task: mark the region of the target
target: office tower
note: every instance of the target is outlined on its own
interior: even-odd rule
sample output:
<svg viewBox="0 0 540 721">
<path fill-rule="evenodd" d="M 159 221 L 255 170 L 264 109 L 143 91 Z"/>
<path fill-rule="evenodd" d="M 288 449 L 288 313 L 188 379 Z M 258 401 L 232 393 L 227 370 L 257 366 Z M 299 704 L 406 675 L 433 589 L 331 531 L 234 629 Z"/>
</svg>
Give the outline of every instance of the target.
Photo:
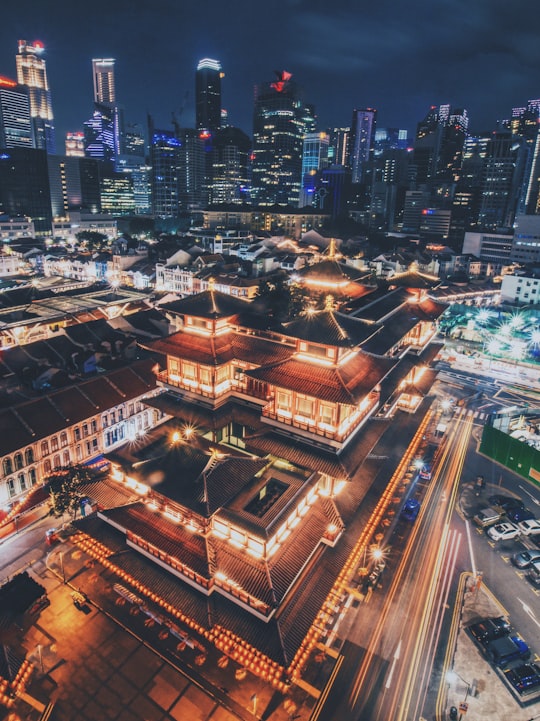
<svg viewBox="0 0 540 721">
<path fill-rule="evenodd" d="M 148 134 L 150 146 L 149 145 L 151 174 L 152 210 L 153 215 L 160 218 L 179 217 L 179 172 L 181 141 L 173 130 L 163 130 L 155 128 L 152 118 L 148 117 L 149 130 Z"/>
<path fill-rule="evenodd" d="M 80 158 L 76 156 L 60 155 L 50 155 L 48 159 L 48 172 L 52 215 L 54 219 L 68 217 L 70 210 L 80 210 L 82 205 L 82 198 L 80 168 Z"/>
<path fill-rule="evenodd" d="M 65 148 L 66 155 L 72 157 L 85 157 L 84 143 L 85 137 L 83 132 L 78 131 L 76 132 L 70 132 L 66 133 Z"/>
<path fill-rule="evenodd" d="M 45 150 L 15 147 L 6 150 L 0 154 L 0 214 L 5 214 L 11 217 L 28 216 L 34 223 L 36 235 L 48 235 L 51 231 L 52 224 L 47 158 Z"/>
<path fill-rule="evenodd" d="M 351 170 L 353 184 L 362 182 L 363 171 L 368 162 L 373 158 L 377 110 L 370 108 L 365 109 L 355 109 L 353 112 L 349 142 L 349 163 Z"/>
<path fill-rule="evenodd" d="M 28 89 L 7 78 L 0 77 L 0 148 L 6 148 L 21 147 L 32 148 L 34 144 L 33 125 L 31 116 Z"/>
<path fill-rule="evenodd" d="M 375 132 L 374 149 L 375 157 L 387 150 L 406 150 L 409 144 L 408 131 L 404 129 L 392 128 L 377 128 Z"/>
<path fill-rule="evenodd" d="M 329 137 L 329 144 L 328 155 L 329 163 L 333 165 L 339 165 L 349 167 L 348 158 L 350 131 L 350 127 L 345 127 L 341 128 L 337 127 L 328 131 Z"/>
<path fill-rule="evenodd" d="M 211 132 L 217 131 L 221 126 L 221 80 L 223 76 L 220 62 L 216 60 L 208 58 L 204 58 L 198 64 L 196 74 L 195 89 L 196 111 L 196 128 L 202 130 L 207 130 Z"/>
<path fill-rule="evenodd" d="M 36 148 L 45 150 L 50 154 L 55 154 L 54 120 L 51 97 L 46 70 L 46 64 L 44 58 L 44 45 L 38 41 L 31 44 L 24 40 L 20 40 L 18 44 L 18 53 L 16 57 L 17 79 L 19 84 L 27 87 L 30 101 L 30 111 L 34 127 L 34 140 Z"/>
<path fill-rule="evenodd" d="M 487 145 L 478 222 L 480 227 L 485 230 L 509 229 L 513 226 L 522 179 L 524 152 L 524 144 L 509 131 L 500 131 L 492 134 Z"/>
<path fill-rule="evenodd" d="M 301 182 L 303 138 L 306 132 L 306 116 L 312 118 L 314 113 L 307 113 L 297 84 L 291 80 L 292 75 L 284 70 L 277 74 L 277 80 L 272 82 L 263 82 L 255 88 L 255 99 L 253 133 L 252 172 L 252 201 L 257 205 L 272 205 L 276 204 L 297 207 Z"/>
<path fill-rule="evenodd" d="M 512 133 L 523 145 L 523 179 L 520 188 L 517 211 L 520 215 L 527 214 L 535 214 L 539 212 L 540 198 L 540 100 L 529 100 L 526 108 L 514 109 L 511 124 Z"/>
<path fill-rule="evenodd" d="M 93 116 L 88 120 L 84 122 L 84 132 L 85 156 L 113 163 L 119 154 L 118 141 L 119 143 L 118 117 L 115 107 L 95 102 Z"/>
<path fill-rule="evenodd" d="M 94 102 L 98 103 L 114 105 L 116 101 L 114 67 L 115 59 L 92 59 L 94 95 Z"/>
<path fill-rule="evenodd" d="M 211 173 L 211 154 L 207 150 L 205 132 L 190 128 L 177 128 L 177 136 L 181 142 L 178 154 L 178 197 L 180 210 L 203 209 L 208 203 L 208 179 L 209 167 Z"/>
<path fill-rule="evenodd" d="M 122 109 L 116 102 L 116 97 L 114 71 L 114 59 L 92 59 L 94 96 L 94 109 L 92 117 L 84 123 L 85 143 L 85 156 L 101 160 L 108 161 L 114 165 L 120 155 L 123 135 L 123 122 Z"/>
<path fill-rule="evenodd" d="M 317 188 L 321 180 L 322 174 L 322 170 L 328 166 L 329 135 L 323 131 L 319 133 L 307 133 L 304 137 L 303 144 L 302 167 L 302 184 L 299 202 L 299 207 L 313 206 L 319 207 Z"/>
<path fill-rule="evenodd" d="M 112 172 L 105 170 L 101 178 L 100 189 L 100 200 L 102 212 L 111 214 L 116 216 L 131 215 L 135 213 L 135 206 L 133 184 L 132 178 L 129 174 L 120 172 Z"/>
<path fill-rule="evenodd" d="M 221 129 L 215 133 L 212 155 L 212 183 L 210 187 L 210 197 L 208 201 L 212 204 L 229 203 L 240 204 L 246 202 L 249 197 L 248 178 L 248 171 L 251 146 L 250 138 L 240 129 L 230 126 Z"/>
</svg>

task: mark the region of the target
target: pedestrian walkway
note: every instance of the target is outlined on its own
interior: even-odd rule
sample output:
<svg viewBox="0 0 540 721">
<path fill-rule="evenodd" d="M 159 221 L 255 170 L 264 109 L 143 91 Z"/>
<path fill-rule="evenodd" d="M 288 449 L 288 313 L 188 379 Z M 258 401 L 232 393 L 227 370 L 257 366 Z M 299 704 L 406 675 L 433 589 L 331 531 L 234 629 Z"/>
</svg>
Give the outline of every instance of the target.
<svg viewBox="0 0 540 721">
<path fill-rule="evenodd" d="M 471 624 L 483 618 L 501 616 L 504 612 L 493 595 L 484 586 L 480 587 L 471 579 L 464 597 L 461 622 L 457 638 L 456 650 L 449 673 L 443 681 L 447 688 L 446 717 L 437 721 L 443 721 L 450 718 L 449 711 L 453 705 L 459 712 L 460 704 L 465 704 L 466 708 L 460 712 L 469 721 L 478 721 L 482 719 L 493 721 L 526 721 L 540 717 L 540 701 L 525 707 L 521 706 L 493 667 L 483 656 L 465 629 Z"/>
</svg>

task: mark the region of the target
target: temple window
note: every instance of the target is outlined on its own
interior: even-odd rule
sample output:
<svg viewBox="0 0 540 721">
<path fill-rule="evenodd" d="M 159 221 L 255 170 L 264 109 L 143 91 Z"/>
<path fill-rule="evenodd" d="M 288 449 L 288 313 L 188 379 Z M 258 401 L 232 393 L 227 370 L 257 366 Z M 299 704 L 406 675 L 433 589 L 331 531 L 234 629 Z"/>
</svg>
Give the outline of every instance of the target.
<svg viewBox="0 0 540 721">
<path fill-rule="evenodd" d="M 186 380 L 190 380 L 195 381 L 197 378 L 197 368 L 195 364 L 187 362 L 183 362 L 183 375 Z"/>
<path fill-rule="evenodd" d="M 290 411 L 291 405 L 291 397 L 290 393 L 286 393 L 278 390 L 277 395 L 277 409 L 284 411 Z"/>
<path fill-rule="evenodd" d="M 209 385 L 211 384 L 211 374 L 210 369 L 202 367 L 199 370 L 200 377 L 200 381 L 202 384 Z"/>
<path fill-rule="evenodd" d="M 334 408 L 332 405 L 324 403 L 320 403 L 319 412 L 320 422 L 330 425 L 334 424 Z"/>
<path fill-rule="evenodd" d="M 297 409 L 298 413 L 306 418 L 312 418 L 313 414 L 313 410 L 314 404 L 313 400 L 309 398 L 299 396 L 297 399 Z"/>
</svg>

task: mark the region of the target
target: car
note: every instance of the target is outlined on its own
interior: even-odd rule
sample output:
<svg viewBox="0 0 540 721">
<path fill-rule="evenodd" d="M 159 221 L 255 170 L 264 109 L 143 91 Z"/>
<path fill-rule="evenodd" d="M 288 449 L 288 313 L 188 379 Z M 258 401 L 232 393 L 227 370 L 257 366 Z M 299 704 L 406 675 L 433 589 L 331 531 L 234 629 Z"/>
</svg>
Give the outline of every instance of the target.
<svg viewBox="0 0 540 721">
<path fill-rule="evenodd" d="M 501 616 L 501 617 L 486 618 L 468 627 L 468 630 L 471 635 L 480 645 L 484 646 L 491 641 L 508 635 L 511 631 L 511 626 L 507 619 Z"/>
<path fill-rule="evenodd" d="M 498 522 L 502 517 L 503 513 L 493 508 L 489 507 L 481 510 L 473 517 L 474 522 L 481 527 L 488 527 Z"/>
<path fill-rule="evenodd" d="M 532 584 L 536 587 L 540 587 L 540 561 L 533 561 L 530 565 L 527 575 Z"/>
<path fill-rule="evenodd" d="M 506 515 L 508 519 L 512 522 L 516 523 L 521 522 L 528 520 L 535 520 L 535 514 L 528 509 L 524 508 L 514 508 L 506 511 Z"/>
<path fill-rule="evenodd" d="M 521 695 L 533 692 L 540 686 L 540 666 L 534 663 L 527 663 L 504 671 L 505 678 L 510 685 Z"/>
<path fill-rule="evenodd" d="M 517 525 L 507 522 L 499 523 L 487 529 L 486 533 L 493 541 L 501 541 L 512 540 L 520 536 L 520 531 Z"/>
<path fill-rule="evenodd" d="M 540 521 L 534 518 L 535 519 L 530 519 L 521 521 L 517 524 L 523 536 L 534 536 L 540 534 Z"/>
<path fill-rule="evenodd" d="M 533 563 L 540 560 L 540 550 L 527 550 L 514 554 L 511 559 L 512 563 L 518 568 L 523 569 L 527 568 Z"/>
<path fill-rule="evenodd" d="M 488 501 L 491 505 L 503 511 L 509 510 L 513 508 L 523 508 L 524 504 L 519 498 L 512 496 L 497 494 L 489 496 Z"/>
<path fill-rule="evenodd" d="M 420 502 L 416 499 L 410 497 L 405 503 L 400 514 L 400 518 L 407 521 L 413 521 L 417 518 L 420 508 Z"/>
<path fill-rule="evenodd" d="M 525 641 L 518 635 L 512 636 L 505 636 L 489 642 L 486 647 L 487 655 L 495 665 L 501 668 L 507 667 L 511 662 L 522 659 L 526 660 L 530 658 L 531 652 L 529 647 Z"/>
</svg>

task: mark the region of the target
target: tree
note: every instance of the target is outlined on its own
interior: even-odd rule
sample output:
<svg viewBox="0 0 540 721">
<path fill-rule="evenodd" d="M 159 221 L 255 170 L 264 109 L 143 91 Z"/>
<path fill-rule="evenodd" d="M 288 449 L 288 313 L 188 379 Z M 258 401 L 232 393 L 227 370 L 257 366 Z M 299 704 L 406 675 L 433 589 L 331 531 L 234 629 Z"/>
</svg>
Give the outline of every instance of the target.
<svg viewBox="0 0 540 721">
<path fill-rule="evenodd" d="M 286 322 L 295 318 L 304 310 L 310 297 L 309 292 L 297 284 L 289 284 L 285 277 L 277 276 L 274 278 L 267 278 L 260 284 L 257 297 L 263 301 L 274 319 L 280 322 Z"/>
<path fill-rule="evenodd" d="M 96 231 L 84 230 L 75 234 L 77 239 L 80 244 L 84 243 L 89 250 L 102 250 L 107 243 L 107 236 L 104 234 Z"/>
<path fill-rule="evenodd" d="M 49 489 L 49 497 L 51 508 L 51 514 L 57 517 L 63 516 L 66 512 L 70 514 L 73 520 L 75 519 L 81 503 L 86 494 L 83 491 L 82 486 L 95 478 L 95 473 L 85 466 L 79 465 L 70 465 L 57 470 L 44 480 Z"/>
</svg>

